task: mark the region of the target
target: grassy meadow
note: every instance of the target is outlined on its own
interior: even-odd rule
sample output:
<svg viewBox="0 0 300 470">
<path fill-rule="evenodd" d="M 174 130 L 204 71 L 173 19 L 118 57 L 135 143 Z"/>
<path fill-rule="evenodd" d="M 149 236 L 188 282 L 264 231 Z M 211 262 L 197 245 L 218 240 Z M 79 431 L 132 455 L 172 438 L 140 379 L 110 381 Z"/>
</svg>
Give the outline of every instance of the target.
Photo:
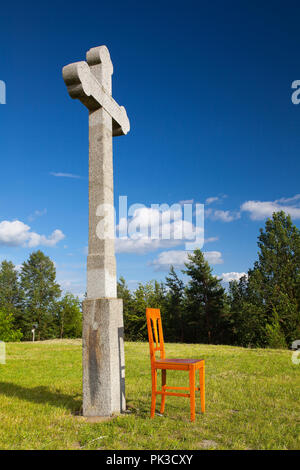
<svg viewBox="0 0 300 470">
<path fill-rule="evenodd" d="M 300 449 L 300 365 L 293 364 L 291 360 L 292 353 L 286 350 L 250 349 L 228 346 L 173 344 L 166 344 L 167 357 L 187 357 L 204 358 L 206 362 L 206 415 L 200 414 L 200 397 L 196 402 L 196 422 L 190 423 L 189 398 L 167 397 L 164 417 L 157 415 L 154 420 L 150 420 L 151 382 L 148 343 L 125 343 L 126 361 L 126 392 L 128 413 L 100 423 L 91 423 L 81 416 L 81 340 L 56 340 L 34 343 L 10 343 L 6 344 L 7 360 L 5 365 L 0 364 L 0 449 L 148 449 L 152 450 L 193 449 Z M 167 385 L 188 386 L 188 373 L 169 371 Z M 158 396 L 156 409 L 159 413 L 160 400 Z"/>
</svg>

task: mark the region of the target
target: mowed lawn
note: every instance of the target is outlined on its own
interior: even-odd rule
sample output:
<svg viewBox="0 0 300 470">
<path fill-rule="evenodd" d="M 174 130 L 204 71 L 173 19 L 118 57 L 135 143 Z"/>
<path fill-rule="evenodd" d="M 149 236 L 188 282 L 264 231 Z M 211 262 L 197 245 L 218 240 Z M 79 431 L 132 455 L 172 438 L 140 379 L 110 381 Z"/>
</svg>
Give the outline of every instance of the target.
<svg viewBox="0 0 300 470">
<path fill-rule="evenodd" d="M 7 364 L 0 366 L 0 449 L 165 449 L 300 449 L 300 365 L 292 364 L 290 351 L 277 350 L 249 349 L 227 346 L 166 344 L 167 357 L 205 358 L 206 362 L 206 415 L 200 414 L 200 397 L 196 403 L 197 411 L 195 424 L 190 422 L 189 398 L 166 397 L 165 416 L 157 415 L 153 421 L 149 418 L 151 394 L 150 363 L 147 343 L 126 343 L 126 390 L 128 413 L 103 423 L 90 423 L 80 416 L 82 402 L 81 385 L 81 340 L 57 340 L 35 343 L 7 343 Z M 188 373 L 169 371 L 168 385 L 188 386 Z M 160 397 L 157 401 L 157 411 L 159 411 Z"/>
</svg>

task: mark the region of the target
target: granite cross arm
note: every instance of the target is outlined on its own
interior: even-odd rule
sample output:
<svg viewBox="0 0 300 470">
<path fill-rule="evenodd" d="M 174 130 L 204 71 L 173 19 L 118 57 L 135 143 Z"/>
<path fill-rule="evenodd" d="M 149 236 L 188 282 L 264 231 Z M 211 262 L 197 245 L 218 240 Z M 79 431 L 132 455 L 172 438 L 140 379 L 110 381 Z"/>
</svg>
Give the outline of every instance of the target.
<svg viewBox="0 0 300 470">
<path fill-rule="evenodd" d="M 130 125 L 125 108 L 123 106 L 119 106 L 109 93 L 106 90 L 98 81 L 92 72 L 87 62 L 81 61 L 65 66 L 63 69 L 63 77 L 67 87 L 70 96 L 74 99 L 79 99 L 91 112 L 102 107 L 105 109 L 112 118 L 113 124 L 113 136 L 126 135 L 130 129 Z"/>
</svg>

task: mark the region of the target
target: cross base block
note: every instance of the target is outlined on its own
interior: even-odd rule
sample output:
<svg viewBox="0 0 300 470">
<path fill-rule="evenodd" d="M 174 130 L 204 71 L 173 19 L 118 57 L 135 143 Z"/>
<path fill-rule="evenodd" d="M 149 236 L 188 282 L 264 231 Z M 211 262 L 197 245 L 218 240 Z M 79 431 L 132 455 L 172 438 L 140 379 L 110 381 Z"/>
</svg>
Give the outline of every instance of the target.
<svg viewBox="0 0 300 470">
<path fill-rule="evenodd" d="M 125 411 L 126 407 L 125 396 L 125 366 L 124 343 L 123 310 L 123 304 L 122 299 L 112 298 L 100 298 L 98 299 L 88 299 L 83 301 L 83 416 L 90 417 L 94 416 L 101 417 L 110 416 L 114 413 L 119 413 Z"/>
</svg>

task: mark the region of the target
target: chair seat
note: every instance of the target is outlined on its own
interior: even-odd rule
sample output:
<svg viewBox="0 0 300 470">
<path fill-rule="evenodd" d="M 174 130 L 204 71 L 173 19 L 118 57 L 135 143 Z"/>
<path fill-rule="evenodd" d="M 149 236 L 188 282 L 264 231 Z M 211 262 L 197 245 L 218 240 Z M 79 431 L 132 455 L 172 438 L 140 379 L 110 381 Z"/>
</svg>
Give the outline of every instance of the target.
<svg viewBox="0 0 300 470">
<path fill-rule="evenodd" d="M 203 361 L 203 359 L 187 359 L 176 358 L 172 359 L 160 359 L 155 361 L 155 364 L 169 363 L 172 364 L 172 363 L 179 364 L 194 364 Z"/>
</svg>

